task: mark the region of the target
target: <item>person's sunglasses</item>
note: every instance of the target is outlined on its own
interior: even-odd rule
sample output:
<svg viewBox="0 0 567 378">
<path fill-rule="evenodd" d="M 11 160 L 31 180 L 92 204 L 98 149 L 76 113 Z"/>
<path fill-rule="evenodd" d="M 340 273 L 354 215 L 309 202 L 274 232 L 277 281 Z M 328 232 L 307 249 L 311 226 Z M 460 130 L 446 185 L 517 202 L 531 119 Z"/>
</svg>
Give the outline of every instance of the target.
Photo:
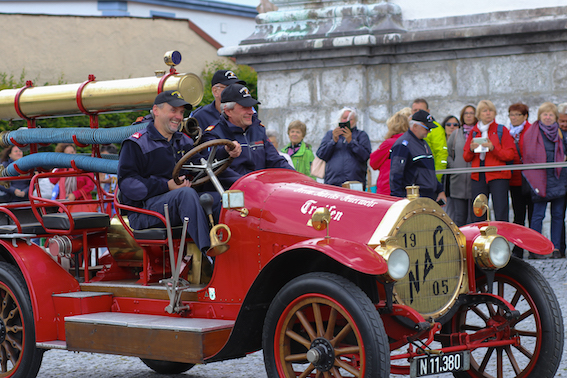
<svg viewBox="0 0 567 378">
<path fill-rule="evenodd" d="M 449 126 L 453 126 L 458 127 L 461 125 L 458 123 L 449 123 L 449 122 L 444 125 Z"/>
</svg>

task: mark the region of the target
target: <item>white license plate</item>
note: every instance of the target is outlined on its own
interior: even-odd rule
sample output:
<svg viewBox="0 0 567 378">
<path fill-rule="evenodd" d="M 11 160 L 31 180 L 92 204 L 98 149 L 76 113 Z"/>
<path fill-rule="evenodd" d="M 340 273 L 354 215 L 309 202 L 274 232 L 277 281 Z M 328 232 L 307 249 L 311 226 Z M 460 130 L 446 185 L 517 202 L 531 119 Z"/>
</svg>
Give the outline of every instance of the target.
<svg viewBox="0 0 567 378">
<path fill-rule="evenodd" d="M 413 378 L 431 375 L 433 374 L 446 373 L 468 370 L 470 369 L 470 351 L 461 351 L 461 352 L 438 354 L 434 354 L 417 357 L 412 360 L 410 366 L 410 377 Z"/>
</svg>

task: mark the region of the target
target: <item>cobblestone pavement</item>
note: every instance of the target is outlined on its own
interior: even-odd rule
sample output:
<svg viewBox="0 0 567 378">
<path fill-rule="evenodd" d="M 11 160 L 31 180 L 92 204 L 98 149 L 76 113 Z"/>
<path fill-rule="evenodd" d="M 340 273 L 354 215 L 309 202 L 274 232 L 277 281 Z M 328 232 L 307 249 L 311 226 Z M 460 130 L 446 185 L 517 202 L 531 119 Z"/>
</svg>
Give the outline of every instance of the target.
<svg viewBox="0 0 567 378">
<path fill-rule="evenodd" d="M 85 378 L 109 378 L 114 377 L 127 378 L 150 378 L 163 377 L 163 375 L 157 375 L 143 364 L 138 358 L 88 353 L 79 353 L 57 350 L 50 350 L 45 353 L 42 366 L 38 376 L 42 378 L 74 378 L 78 377 Z M 240 378 L 247 377 L 262 378 L 266 376 L 263 364 L 262 352 L 260 351 L 241 359 L 196 366 L 184 374 L 174 375 L 170 377 L 203 378 Z M 534 266 L 541 271 L 550 283 L 561 305 L 565 328 L 563 333 L 567 335 L 567 258 L 558 260 L 527 260 Z M 556 377 L 567 377 L 567 359 L 565 351 Z M 449 373 L 432 377 L 442 378 L 453 377 Z"/>
</svg>

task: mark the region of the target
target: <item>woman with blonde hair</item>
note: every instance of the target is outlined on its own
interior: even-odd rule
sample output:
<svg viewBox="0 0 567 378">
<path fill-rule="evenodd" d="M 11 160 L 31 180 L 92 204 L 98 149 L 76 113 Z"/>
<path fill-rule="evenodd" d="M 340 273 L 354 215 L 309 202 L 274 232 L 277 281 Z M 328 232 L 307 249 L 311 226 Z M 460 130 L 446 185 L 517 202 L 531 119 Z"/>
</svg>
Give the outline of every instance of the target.
<svg viewBox="0 0 567 378">
<path fill-rule="evenodd" d="M 390 195 L 390 188 L 389 184 L 390 172 L 390 149 L 399 137 L 409 129 L 409 122 L 408 118 L 411 113 L 411 108 L 404 108 L 396 113 L 387 120 L 388 131 L 383 142 L 380 144 L 379 148 L 370 155 L 370 165 L 372 169 L 380 171 L 377 181 L 376 186 L 378 194 Z"/>
<path fill-rule="evenodd" d="M 503 166 L 514 159 L 515 151 L 514 141 L 507 128 L 495 122 L 496 108 L 490 100 L 481 100 L 477 106 L 476 113 L 477 123 L 470 132 L 465 143 L 463 157 L 466 162 L 471 162 L 472 167 L 491 166 Z M 509 170 L 496 171 L 483 173 L 476 172 L 471 174 L 471 192 L 472 198 L 476 198 L 481 193 L 492 197 L 495 220 L 508 222 L 509 216 L 508 193 L 511 174 Z M 482 221 L 483 219 L 472 214 L 473 221 Z"/>
<path fill-rule="evenodd" d="M 551 202 L 551 240 L 554 246 L 552 258 L 560 258 L 562 226 L 564 221 L 564 207 L 567 177 L 567 169 L 558 167 L 545 169 L 527 170 L 522 172 L 530 188 L 531 198 L 533 202 L 533 210 L 530 228 L 541 233 L 542 225 L 548 202 Z M 557 123 L 558 115 L 558 108 L 552 102 L 546 102 L 538 108 L 538 120 L 526 131 L 521 148 L 522 157 L 524 164 L 535 164 L 559 162 L 565 161 L 565 153 L 567 146 Z M 530 258 L 539 258 L 540 255 L 530 254 Z"/>
</svg>

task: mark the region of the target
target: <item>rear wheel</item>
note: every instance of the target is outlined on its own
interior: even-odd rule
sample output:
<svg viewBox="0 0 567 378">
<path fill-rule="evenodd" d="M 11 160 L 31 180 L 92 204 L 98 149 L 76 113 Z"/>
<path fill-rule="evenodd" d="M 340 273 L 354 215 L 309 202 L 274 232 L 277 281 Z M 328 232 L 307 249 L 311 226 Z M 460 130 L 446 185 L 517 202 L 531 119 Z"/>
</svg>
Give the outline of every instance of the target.
<svg viewBox="0 0 567 378">
<path fill-rule="evenodd" d="M 140 358 L 142 362 L 151 369 L 160 374 L 169 374 L 167 375 L 176 374 L 180 374 L 192 368 L 195 364 L 187 363 L 174 362 L 149 359 Z"/>
<path fill-rule="evenodd" d="M 388 343 L 381 319 L 375 307 L 361 289 L 343 277 L 327 273 L 311 273 L 299 277 L 286 284 L 275 297 L 268 311 L 264 325 L 263 338 L 264 358 L 268 377 L 285 377 L 289 378 L 298 376 L 337 377 L 349 376 L 360 377 L 389 377 L 389 350 Z"/>
<path fill-rule="evenodd" d="M 26 283 L 18 270 L 14 267 L 4 262 L 0 262 L 0 369 L 2 377 L 25 378 L 32 378 L 37 376 L 42 360 L 44 350 L 36 347 L 34 319 L 31 302 Z"/>
<path fill-rule="evenodd" d="M 488 348 L 478 348 L 471 353 L 471 369 L 466 372 L 455 373 L 455 377 L 536 377 L 541 378 L 554 377 L 559 365 L 563 349 L 563 322 L 559 304 L 556 297 L 545 278 L 537 270 L 527 263 L 516 258 L 512 258 L 507 266 L 496 273 L 492 292 L 505 299 L 521 313 L 519 319 L 511 321 L 506 329 L 498 334 L 498 338 L 503 339 L 520 336 L 520 345 Z M 467 311 L 457 314 L 450 323 L 451 332 L 477 331 L 502 321 L 503 312 L 491 304 L 486 303 L 469 308 Z M 481 292 L 487 292 L 486 277 L 480 277 L 476 288 Z"/>
</svg>

